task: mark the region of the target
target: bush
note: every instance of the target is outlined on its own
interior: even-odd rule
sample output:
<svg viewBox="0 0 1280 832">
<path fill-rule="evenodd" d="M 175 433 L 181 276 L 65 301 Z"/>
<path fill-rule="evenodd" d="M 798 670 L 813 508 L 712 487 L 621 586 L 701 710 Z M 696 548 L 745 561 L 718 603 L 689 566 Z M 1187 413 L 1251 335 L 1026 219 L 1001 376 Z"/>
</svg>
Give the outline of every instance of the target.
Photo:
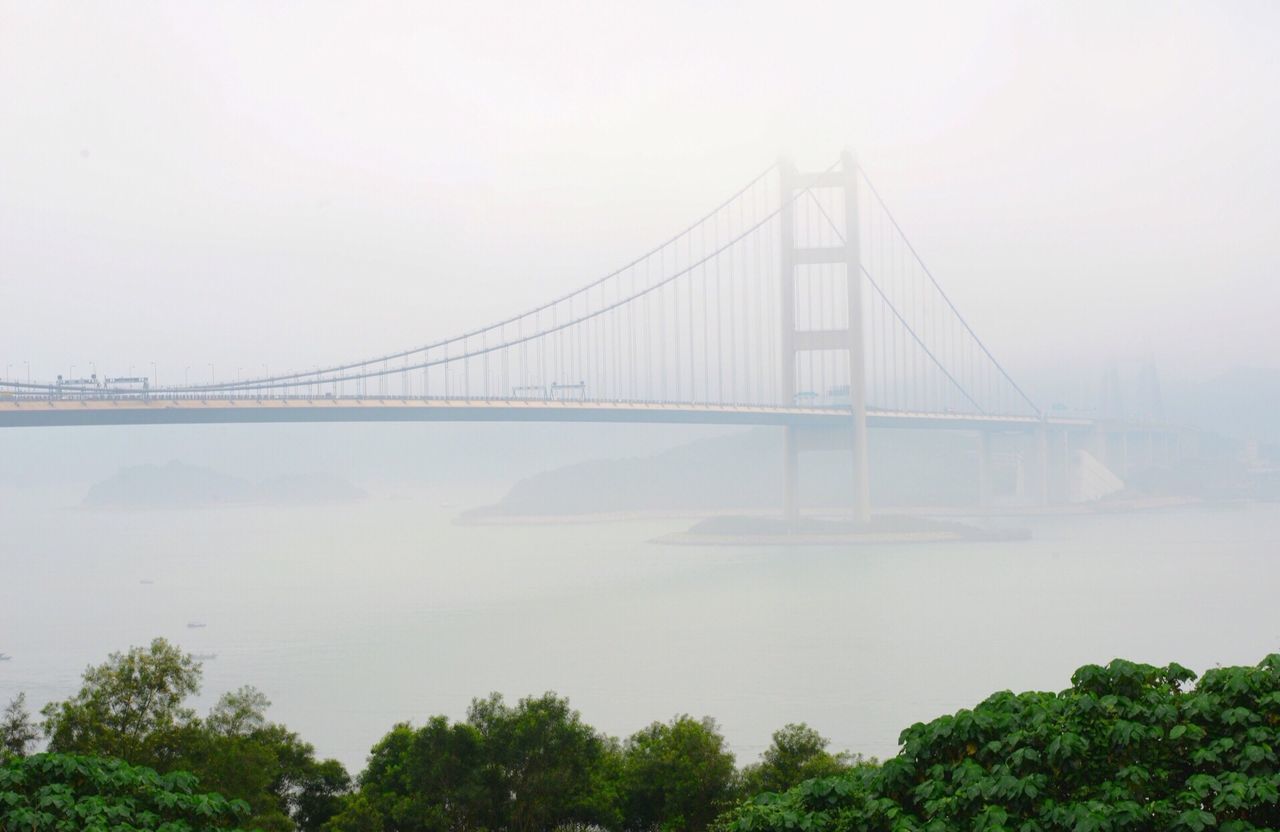
<svg viewBox="0 0 1280 832">
<path fill-rule="evenodd" d="M 196 793 L 197 779 L 184 771 L 163 774 L 114 759 L 61 754 L 40 754 L 11 760 L 0 766 L 0 832 L 107 832 L 114 829 L 135 832 L 222 832 L 235 829 L 250 809 L 243 801 L 229 801 L 216 794 Z"/>
<path fill-rule="evenodd" d="M 996 693 L 977 707 L 908 728 L 900 737 L 901 752 L 878 769 L 858 769 L 848 775 L 808 781 L 782 794 L 761 794 L 730 813 L 720 824 L 731 832 L 770 830 L 849 830 L 894 832 L 968 830 L 1035 832 L 1042 830 L 1159 830 L 1239 832 L 1280 827 L 1280 657 L 1277 653 L 1256 666 L 1212 669 L 1192 688 L 1195 674 L 1176 664 L 1158 667 L 1117 660 L 1106 666 L 1087 665 L 1073 674 L 1071 687 L 1060 693 Z"/>
</svg>

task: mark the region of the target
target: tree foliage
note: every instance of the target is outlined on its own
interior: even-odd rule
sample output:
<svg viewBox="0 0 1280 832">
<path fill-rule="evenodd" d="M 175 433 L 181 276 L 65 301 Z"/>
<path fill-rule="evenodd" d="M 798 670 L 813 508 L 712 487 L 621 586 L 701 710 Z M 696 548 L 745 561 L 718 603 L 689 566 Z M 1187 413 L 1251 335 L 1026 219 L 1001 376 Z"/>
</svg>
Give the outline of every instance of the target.
<svg viewBox="0 0 1280 832">
<path fill-rule="evenodd" d="M 468 723 L 451 724 L 447 718 L 439 715 L 417 730 L 406 724 L 397 725 L 374 746 L 361 779 L 361 791 L 347 802 L 343 812 L 330 824 L 331 829 L 355 832 L 387 828 L 431 832 L 488 828 L 494 824 L 498 799 L 496 778 L 489 773 L 480 732 Z"/>
<path fill-rule="evenodd" d="M 848 772 L 855 765 L 875 764 L 845 752 L 833 753 L 827 749 L 830 741 L 804 723 L 787 725 L 773 733 L 771 744 L 762 755 L 761 762 L 745 767 L 742 773 L 740 790 L 748 796 L 766 792 L 782 792 L 808 779 L 829 777 Z"/>
<path fill-rule="evenodd" d="M 185 699 L 199 692 L 201 672 L 199 662 L 164 639 L 158 638 L 147 648 L 132 648 L 126 653 L 112 653 L 104 664 L 86 669 L 81 690 L 68 701 L 48 704 L 43 710 L 45 732 L 49 740 L 49 751 L 64 751 L 122 758 L 136 764 L 165 767 L 178 757 L 177 735 L 194 721 L 194 712 L 183 705 Z"/>
<path fill-rule="evenodd" d="M 600 734 L 583 722 L 565 698 L 547 694 L 521 700 L 513 707 L 497 695 L 473 701 L 466 722 L 454 723 L 438 715 L 419 728 L 399 724 L 374 747 L 357 792 L 346 799 L 343 811 L 325 828 L 331 832 L 459 832 L 465 830 L 636 829 L 701 830 L 733 799 L 736 774 L 734 760 L 712 720 L 684 716 L 643 729 L 623 743 Z"/>
<path fill-rule="evenodd" d="M 728 750 L 714 720 L 708 717 L 700 720 L 684 715 L 665 723 L 655 723 L 631 736 L 624 747 L 622 784 L 621 789 L 628 829 L 704 830 L 733 798 L 736 772 L 734 758 Z"/>
<path fill-rule="evenodd" d="M 585 724 L 565 699 L 549 694 L 526 698 L 510 707 L 499 694 L 473 701 L 466 722 L 451 724 L 446 717 L 436 716 L 420 729 L 399 724 L 375 746 L 360 782 L 360 790 L 328 828 L 342 832 L 390 829 L 418 832 L 479 829 L 544 830 L 562 823 L 597 823 L 610 821 L 611 802 L 601 797 L 599 776 L 609 749 L 608 741 Z"/>
<path fill-rule="evenodd" d="M 39 730 L 26 706 L 25 693 L 19 693 L 6 707 L 0 719 L 0 763 L 12 757 L 25 757 L 34 746 L 40 735 Z"/>
<path fill-rule="evenodd" d="M 187 772 L 158 773 L 150 768 L 134 766 L 116 759 L 48 753 L 13 758 L 0 766 L 0 832 L 194 832 L 217 832 L 238 829 L 250 808 L 241 801 L 224 799 L 221 795 L 196 792 L 198 780 Z"/>
<path fill-rule="evenodd" d="M 499 693 L 472 703 L 467 720 L 482 736 L 488 760 L 502 799 L 497 813 L 505 820 L 503 827 L 518 832 L 546 829 L 558 823 L 597 823 L 608 810 L 597 801 L 595 773 L 606 751 L 605 739 L 582 720 L 566 699 L 549 692 L 539 697 L 523 697 L 514 708 L 506 704 Z"/>
<path fill-rule="evenodd" d="M 767 830 L 847 830 L 895 832 L 969 830 L 1036 832 L 1044 831 L 1171 830 L 1235 832 L 1280 828 L 1280 655 L 1270 655 L 1257 666 L 1210 669 L 1194 687 L 1195 674 L 1177 664 L 1159 667 L 1117 660 L 1106 666 L 1086 665 L 1072 676 L 1072 687 L 1060 693 L 996 693 L 975 708 L 906 729 L 900 737 L 901 752 L 878 768 L 859 768 L 846 775 L 808 781 L 782 794 L 762 794 L 734 811 L 723 824 L 731 832 Z"/>
<path fill-rule="evenodd" d="M 337 761 L 317 761 L 312 746 L 281 725 L 269 722 L 265 713 L 271 702 L 258 690 L 248 686 L 223 696 L 204 720 L 185 704 L 200 688 L 202 666 L 189 655 L 163 639 L 155 639 L 150 646 L 111 655 L 103 665 L 86 669 L 79 693 L 64 702 L 51 703 L 43 710 L 50 751 L 119 758 L 165 772 L 180 770 L 193 772 L 206 787 L 244 801 L 252 810 L 247 824 L 264 832 L 317 831 L 339 808 L 340 796 L 350 788 L 349 776 Z"/>
<path fill-rule="evenodd" d="M 192 725 L 179 741 L 182 753 L 174 766 L 196 772 L 207 787 L 242 798 L 251 806 L 251 825 L 266 832 L 292 832 L 295 828 L 307 832 L 320 829 L 339 808 L 340 798 L 350 787 L 350 779 L 343 767 L 334 760 L 317 761 L 311 745 L 283 726 L 268 722 L 263 718 L 255 718 L 234 732 L 213 731 L 199 723 Z"/>
</svg>

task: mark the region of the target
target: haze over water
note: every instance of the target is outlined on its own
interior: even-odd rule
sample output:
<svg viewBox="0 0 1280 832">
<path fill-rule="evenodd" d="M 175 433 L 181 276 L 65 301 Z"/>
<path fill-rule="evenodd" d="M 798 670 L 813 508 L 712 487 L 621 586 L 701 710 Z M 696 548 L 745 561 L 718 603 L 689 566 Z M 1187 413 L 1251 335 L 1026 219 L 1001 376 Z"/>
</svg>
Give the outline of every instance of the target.
<svg viewBox="0 0 1280 832">
<path fill-rule="evenodd" d="M 8 491 L 0 505 L 0 649 L 15 657 L 0 666 L 0 702 L 25 689 L 34 705 L 73 694 L 84 666 L 161 635 L 193 652 L 218 654 L 206 663 L 201 708 L 242 683 L 260 686 L 275 703 L 270 715 L 357 771 L 371 745 L 396 722 L 444 713 L 459 719 L 471 698 L 497 690 L 512 698 L 551 689 L 568 696 L 589 723 L 618 736 L 682 712 L 717 717 L 741 762 L 753 760 L 773 730 L 790 721 L 808 721 L 844 748 L 881 757 L 894 753 L 898 731 L 912 723 L 971 706 L 995 689 L 1062 689 L 1077 665 L 1120 657 L 1156 662 L 1178 661 L 1200 671 L 1216 663 L 1252 663 L 1280 647 L 1280 616 L 1274 602 L 1280 571 L 1273 544 L 1280 532 L 1280 505 L 1016 520 L 1035 532 L 1028 542 L 864 546 L 742 547 L 661 546 L 646 541 L 689 524 L 680 519 L 555 526 L 468 526 L 451 522 L 459 507 L 496 496 L 407 489 L 378 491 L 365 501 L 337 507 L 103 511 L 78 508 L 81 491 Z"/>
<path fill-rule="evenodd" d="M 1280 718 L 1280 245 L 1280 4 L 970 0 L 583 3 L 132 0 L 131 4 L 0 0 L 0 656 L 0 829 L 200 828 L 352 832 L 421 830 L 838 832 L 858 828 L 1280 828 L 1280 767 L 1266 733 Z"/>
</svg>

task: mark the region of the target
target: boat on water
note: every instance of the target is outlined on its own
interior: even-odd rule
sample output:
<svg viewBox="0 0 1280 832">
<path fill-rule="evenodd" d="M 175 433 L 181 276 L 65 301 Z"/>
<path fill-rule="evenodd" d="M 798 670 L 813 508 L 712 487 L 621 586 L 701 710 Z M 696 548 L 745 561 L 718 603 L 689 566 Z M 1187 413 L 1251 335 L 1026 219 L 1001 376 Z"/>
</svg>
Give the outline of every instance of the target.
<svg viewBox="0 0 1280 832">
<path fill-rule="evenodd" d="M 9 655 L 4 653 L 0 653 L 0 661 L 9 661 L 13 658 Z"/>
<path fill-rule="evenodd" d="M 218 655 L 217 653 L 199 653 L 195 654 L 192 654 L 192 658 L 199 661 L 207 661 L 216 659 Z"/>
<path fill-rule="evenodd" d="M 208 625 L 206 623 L 199 621 L 189 621 L 186 626 L 190 629 L 197 629 L 204 628 Z"/>
</svg>

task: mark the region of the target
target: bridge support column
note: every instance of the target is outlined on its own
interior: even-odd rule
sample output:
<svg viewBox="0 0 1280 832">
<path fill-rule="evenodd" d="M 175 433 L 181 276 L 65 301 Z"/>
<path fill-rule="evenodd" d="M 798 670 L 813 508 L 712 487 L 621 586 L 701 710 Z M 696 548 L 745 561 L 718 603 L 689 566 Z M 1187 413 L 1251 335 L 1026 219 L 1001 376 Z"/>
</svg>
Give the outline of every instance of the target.
<svg viewBox="0 0 1280 832">
<path fill-rule="evenodd" d="M 1061 503 L 1070 503 L 1072 494 L 1073 461 L 1070 432 L 1065 428 L 1061 428 L 1061 467 L 1058 479 L 1058 489 L 1057 500 Z"/>
<path fill-rule="evenodd" d="M 870 521 L 870 493 L 866 406 L 865 354 L 864 349 L 859 210 L 858 201 L 858 172 L 855 159 L 849 151 L 844 151 L 841 157 L 845 203 L 845 262 L 848 314 L 848 343 L 850 370 L 850 397 L 852 411 L 854 496 L 852 501 L 855 522 L 865 523 Z"/>
<path fill-rule="evenodd" d="M 860 523 L 867 523 L 870 519 L 869 465 L 868 454 L 867 431 L 864 410 L 862 419 L 854 418 L 852 458 L 853 474 L 853 519 Z"/>
<path fill-rule="evenodd" d="M 849 358 L 849 394 L 851 414 L 852 450 L 853 517 L 856 522 L 866 522 L 871 518 L 866 411 L 866 394 L 858 192 L 858 169 L 851 152 L 843 152 L 840 169 L 816 174 L 800 174 L 788 159 L 779 160 L 780 218 L 781 338 L 781 380 L 783 404 L 792 406 L 801 390 L 797 382 L 797 358 L 802 352 L 847 350 Z M 847 323 L 844 329 L 815 329 L 798 332 L 796 321 L 797 272 L 801 268 L 824 265 L 843 265 L 847 298 Z M 793 207 L 797 197 L 806 191 L 826 188 L 843 190 L 843 227 L 837 233 L 843 237 L 843 245 L 796 248 Z M 798 506 L 792 507 L 795 488 L 790 478 L 799 465 L 795 439 L 789 428 L 785 465 L 789 482 L 785 485 L 787 518 L 798 517 Z M 806 393 L 830 394 L 830 391 L 810 390 Z M 806 380 L 810 387 L 821 382 L 816 379 Z"/>
<path fill-rule="evenodd" d="M 991 452 L 991 437 L 988 431 L 979 431 L 977 435 L 978 440 L 976 452 L 978 485 L 978 500 L 979 506 L 985 507 L 990 505 L 992 501 L 992 492 L 991 469 L 992 465 Z"/>
<path fill-rule="evenodd" d="M 783 467 L 784 489 L 784 518 L 789 529 L 798 530 L 800 515 L 799 508 L 799 443 L 798 428 L 789 425 L 784 430 L 784 454 Z"/>
<path fill-rule="evenodd" d="M 1043 506 L 1048 504 L 1049 492 L 1049 441 L 1047 427 L 1042 423 L 1035 430 L 1031 437 L 1030 464 L 1026 473 L 1026 489 L 1034 504 Z"/>
<path fill-rule="evenodd" d="M 1109 436 L 1103 428 L 1102 423 L 1098 422 L 1094 426 L 1091 435 L 1091 450 L 1093 457 L 1114 473 L 1114 469 L 1110 459 L 1109 444 Z"/>
</svg>

